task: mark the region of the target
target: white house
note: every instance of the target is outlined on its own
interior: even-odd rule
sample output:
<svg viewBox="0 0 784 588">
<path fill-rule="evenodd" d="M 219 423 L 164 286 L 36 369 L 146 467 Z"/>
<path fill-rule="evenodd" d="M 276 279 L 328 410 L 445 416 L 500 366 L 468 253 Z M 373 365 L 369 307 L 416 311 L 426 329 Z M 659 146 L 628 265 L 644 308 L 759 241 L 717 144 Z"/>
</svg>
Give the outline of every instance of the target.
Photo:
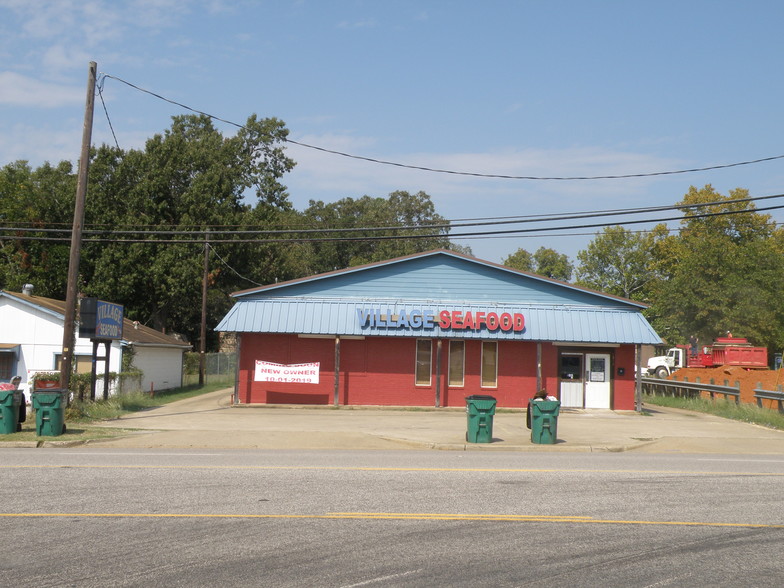
<svg viewBox="0 0 784 588">
<path fill-rule="evenodd" d="M 31 289 L 19 294 L 0 289 L 0 382 L 7 381 L 17 375 L 22 377 L 22 387 L 29 389 L 28 379 L 35 371 L 51 371 L 60 369 L 65 313 L 65 302 L 33 295 Z M 177 338 L 125 319 L 123 323 L 123 338 L 112 342 L 109 357 L 109 372 L 120 372 L 123 353 L 134 352 L 133 365 L 143 373 L 141 387 L 143 391 L 174 388 L 182 386 L 183 354 L 192 346 Z M 78 373 L 90 373 L 92 366 L 93 344 L 89 339 L 78 337 L 78 327 L 74 354 L 74 364 Z M 97 361 L 97 373 L 104 373 L 104 361 Z M 98 347 L 99 356 L 103 354 L 104 345 Z M 100 378 L 97 386 L 102 392 L 102 382 Z"/>
</svg>

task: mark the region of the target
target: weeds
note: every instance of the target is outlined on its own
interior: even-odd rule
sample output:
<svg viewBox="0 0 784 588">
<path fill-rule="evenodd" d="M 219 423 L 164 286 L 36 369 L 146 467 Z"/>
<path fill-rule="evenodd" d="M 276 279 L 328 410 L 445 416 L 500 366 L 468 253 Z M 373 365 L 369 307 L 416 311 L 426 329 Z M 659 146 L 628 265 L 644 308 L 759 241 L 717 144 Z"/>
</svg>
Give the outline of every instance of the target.
<svg viewBox="0 0 784 588">
<path fill-rule="evenodd" d="M 65 412 L 65 418 L 67 422 L 85 422 L 114 419 L 128 413 L 140 411 L 226 388 L 225 384 L 216 383 L 200 387 L 196 385 L 159 392 L 153 396 L 143 393 L 120 394 L 111 397 L 106 400 L 88 401 L 72 401 Z"/>
<path fill-rule="evenodd" d="M 62 442 L 75 441 L 85 441 L 109 438 L 128 433 L 129 429 L 105 428 L 98 426 L 90 426 L 92 422 L 104 420 L 116 419 L 125 414 L 135 412 L 227 388 L 224 383 L 215 383 L 200 387 L 196 385 L 160 392 L 153 397 L 148 394 L 137 393 L 115 395 L 106 400 L 88 401 L 72 401 L 64 412 L 67 429 L 63 435 L 52 437 L 38 437 L 36 429 L 36 414 L 31 408 L 27 413 L 27 420 L 22 424 L 20 433 L 0 434 L 0 442 L 41 442 L 45 440 Z"/>
<path fill-rule="evenodd" d="M 752 404 L 737 404 L 732 400 L 717 399 L 713 400 L 697 397 L 681 397 L 644 395 L 645 404 L 677 408 L 716 415 L 720 417 L 759 425 L 777 429 L 784 430 L 784 414 L 765 408 L 760 408 Z"/>
</svg>

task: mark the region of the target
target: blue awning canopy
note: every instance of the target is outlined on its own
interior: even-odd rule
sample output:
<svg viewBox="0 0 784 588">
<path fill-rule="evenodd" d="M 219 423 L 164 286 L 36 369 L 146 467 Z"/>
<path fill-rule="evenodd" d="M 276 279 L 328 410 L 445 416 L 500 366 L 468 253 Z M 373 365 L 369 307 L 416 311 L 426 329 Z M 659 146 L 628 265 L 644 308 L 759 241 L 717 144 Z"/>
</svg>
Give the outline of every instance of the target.
<svg viewBox="0 0 784 588">
<path fill-rule="evenodd" d="M 428 301 L 319 299 L 305 298 L 269 298 L 238 301 L 215 329 L 226 332 L 316 335 L 415 337 L 493 340 L 546 341 L 558 343 L 630 344 L 661 344 L 661 339 L 638 309 L 617 307 L 486 303 L 453 303 Z M 521 329 L 487 328 L 487 323 L 474 328 L 441 328 L 437 318 L 444 309 L 461 317 L 469 315 L 476 320 L 477 313 L 514 316 L 522 315 L 525 327 Z M 435 317 L 434 321 L 421 320 L 422 315 Z"/>
</svg>

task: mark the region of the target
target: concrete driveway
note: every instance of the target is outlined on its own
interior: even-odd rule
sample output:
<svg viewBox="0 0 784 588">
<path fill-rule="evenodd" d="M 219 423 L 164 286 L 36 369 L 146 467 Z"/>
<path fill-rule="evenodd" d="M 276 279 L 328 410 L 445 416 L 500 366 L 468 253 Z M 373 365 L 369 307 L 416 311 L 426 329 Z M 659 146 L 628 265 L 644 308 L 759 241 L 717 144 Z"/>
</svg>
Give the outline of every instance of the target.
<svg viewBox="0 0 784 588">
<path fill-rule="evenodd" d="M 533 444 L 525 424 L 525 411 L 503 411 L 494 416 L 492 443 L 466 443 L 467 418 L 464 409 L 416 409 L 307 406 L 231 405 L 231 391 L 226 389 L 133 414 L 99 425 L 134 430 L 130 435 L 100 442 L 102 446 L 137 448 L 248 448 L 275 449 L 417 449 L 537 451 L 624 451 L 784 455 L 784 432 L 703 414 L 652 406 L 646 407 L 647 416 L 632 412 L 563 409 L 558 420 L 558 442 L 553 445 Z"/>
</svg>

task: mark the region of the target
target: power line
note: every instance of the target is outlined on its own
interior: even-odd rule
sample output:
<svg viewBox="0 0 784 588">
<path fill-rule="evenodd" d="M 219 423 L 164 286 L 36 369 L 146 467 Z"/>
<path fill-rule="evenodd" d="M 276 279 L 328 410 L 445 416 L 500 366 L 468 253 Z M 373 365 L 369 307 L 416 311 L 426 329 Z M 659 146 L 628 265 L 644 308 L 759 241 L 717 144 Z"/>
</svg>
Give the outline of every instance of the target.
<svg viewBox="0 0 784 588">
<path fill-rule="evenodd" d="M 588 224 L 491 231 L 482 231 L 462 233 L 430 233 L 403 235 L 386 235 L 339 237 L 291 237 L 227 239 L 219 239 L 220 231 L 211 233 L 211 242 L 233 244 L 262 242 L 266 244 L 316 242 L 341 242 L 431 239 L 455 239 L 471 237 L 486 237 L 503 235 L 512 236 L 530 233 L 548 233 L 565 230 L 580 230 L 616 226 L 620 223 L 594 223 Z M 172 244 L 187 245 L 194 244 L 203 245 L 203 236 L 203 232 L 183 232 L 182 235 L 202 235 L 198 238 L 162 239 L 143 239 L 88 237 L 83 240 L 87 243 L 104 243 L 127 244 L 143 243 L 148 244 Z M 680 221 L 722 216 L 755 213 L 784 208 L 783 204 L 764 208 L 733 211 L 722 211 L 655 219 L 636 219 L 628 220 L 623 224 L 639 224 L 680 220 Z M 0 236 L 0 240 L 67 241 L 69 237 L 16 237 Z M 153 235 L 157 232 L 132 232 L 132 234 Z M 281 231 L 285 233 L 296 233 L 299 231 Z M 113 234 L 109 231 L 102 234 Z M 173 233 L 167 230 L 166 234 Z"/>
<path fill-rule="evenodd" d="M 103 78 L 96 86 L 99 94 L 100 100 L 102 104 L 104 112 L 106 116 L 108 124 L 118 150 L 120 150 L 119 144 L 106 106 L 103 96 L 103 83 L 105 78 Z"/>
<path fill-rule="evenodd" d="M 750 165 L 777 160 L 784 159 L 784 154 L 739 162 L 684 169 L 664 171 L 627 174 L 588 176 L 528 176 L 501 174 L 492 174 L 444 169 L 410 164 L 358 155 L 326 148 L 290 139 L 286 137 L 283 141 L 305 148 L 343 157 L 376 164 L 436 173 L 482 178 L 518 180 L 549 181 L 566 181 L 622 179 L 662 176 L 702 172 Z M 166 102 L 190 111 L 233 126 L 242 129 L 246 129 L 244 125 L 208 113 L 188 106 L 136 85 L 123 79 L 106 73 L 101 73 L 103 79 L 110 78 L 127 85 L 132 88 Z"/>
<path fill-rule="evenodd" d="M 394 231 L 409 230 L 452 230 L 457 228 L 540 222 L 552 222 L 588 218 L 607 217 L 679 210 L 689 210 L 714 206 L 722 206 L 784 198 L 784 194 L 771 195 L 691 204 L 681 204 L 597 211 L 542 215 L 512 216 L 470 219 L 459 219 L 466 222 L 448 221 L 444 224 L 420 225 L 398 225 L 375 227 L 323 228 L 306 228 L 292 227 L 273 229 L 232 229 L 237 225 L 211 225 L 207 228 L 216 235 L 234 235 L 321 234 Z M 201 226 L 193 229 L 180 228 L 167 230 L 161 229 L 98 229 L 85 227 L 83 234 L 99 236 L 104 235 L 204 235 L 205 228 Z M 9 227 L 0 227 L 0 231 L 31 233 L 57 233 L 66 231 L 64 224 L 64 228 L 44 228 L 37 226 Z M 770 207 L 728 212 L 756 212 L 777 209 L 781 207 Z M 643 220 L 634 222 L 660 222 L 677 218 Z M 137 225 L 143 227 L 148 227 L 157 225 Z M 448 238 L 448 233 L 439 235 Z M 597 226 L 607 226 L 606 223 Z M 589 227 L 598 225 L 584 225 Z"/>
<path fill-rule="evenodd" d="M 263 284 L 254 281 L 241 274 L 233 267 L 221 256 L 219 254 L 212 245 L 208 243 L 207 245 L 209 248 L 221 262 L 227 268 L 240 278 L 254 285 L 259 286 L 263 286 Z"/>
</svg>

